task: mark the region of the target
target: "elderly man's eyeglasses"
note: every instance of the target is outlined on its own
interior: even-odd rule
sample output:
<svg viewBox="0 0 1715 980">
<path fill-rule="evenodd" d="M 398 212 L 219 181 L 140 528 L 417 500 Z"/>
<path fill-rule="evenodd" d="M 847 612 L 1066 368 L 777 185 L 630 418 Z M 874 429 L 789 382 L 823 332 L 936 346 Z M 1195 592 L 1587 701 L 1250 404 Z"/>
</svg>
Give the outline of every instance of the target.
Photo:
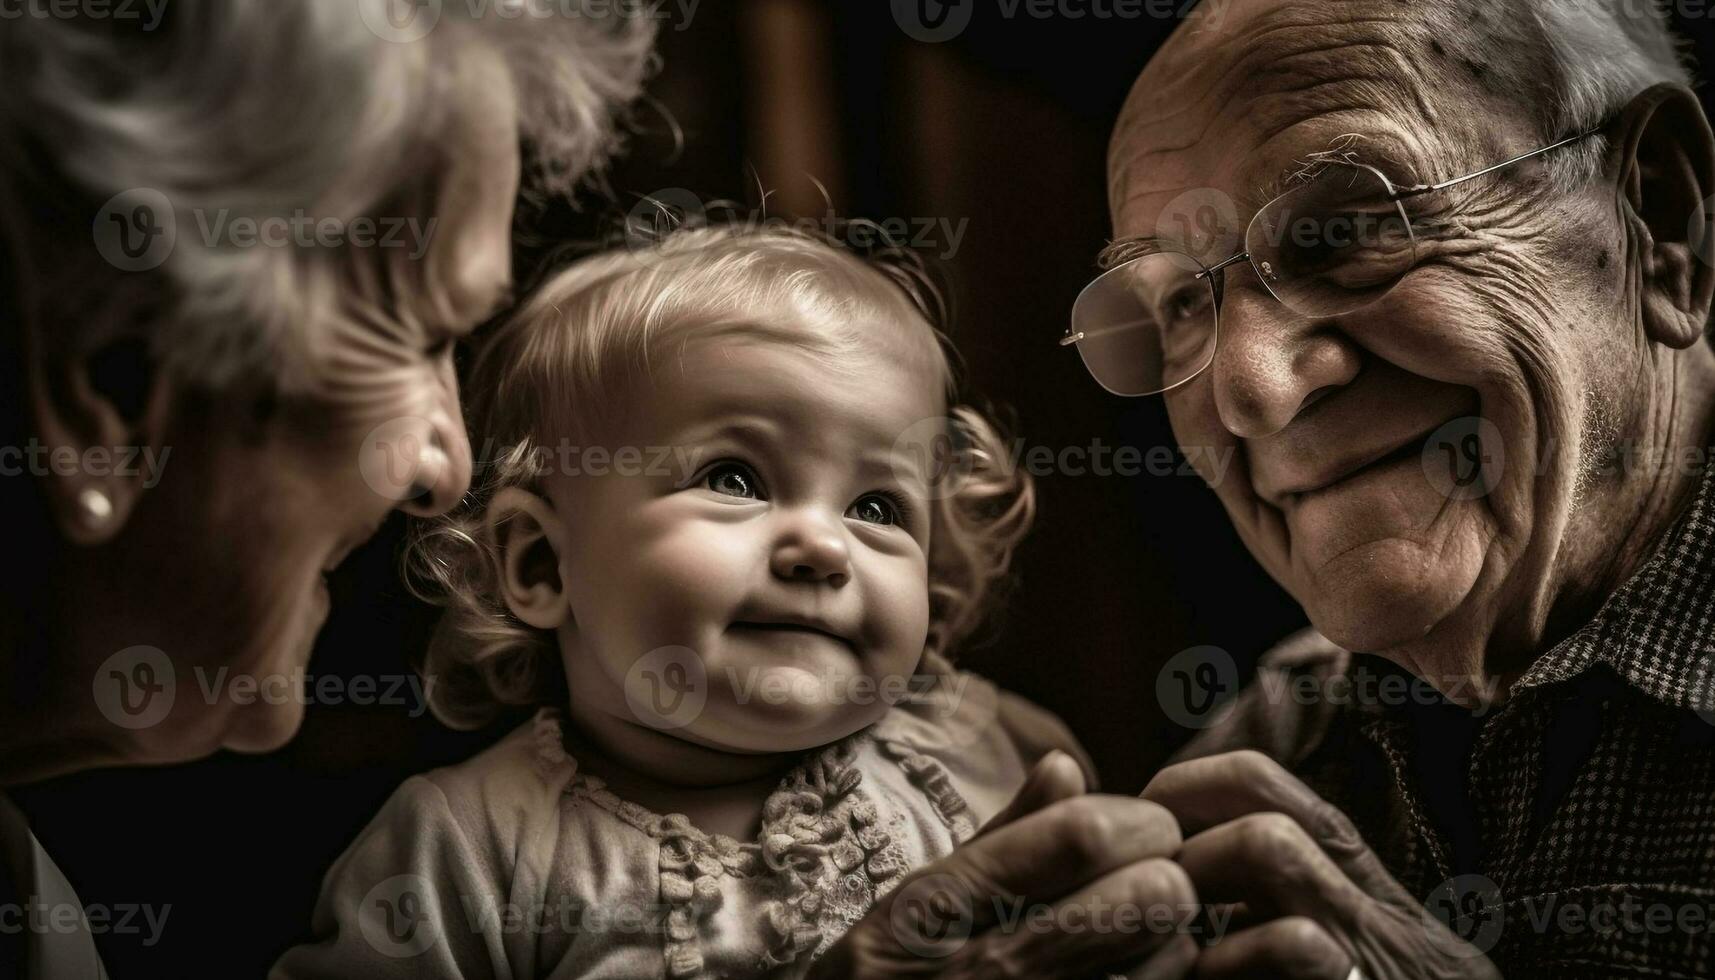
<svg viewBox="0 0 1715 980">
<path fill-rule="evenodd" d="M 1246 261 L 1272 296 L 1290 309 L 1311 317 L 1330 317 L 1354 311 L 1379 301 L 1415 265 L 1421 221 L 1406 208 L 1413 199 L 1490 173 L 1594 135 L 1595 129 L 1462 176 L 1433 184 L 1400 187 L 1370 165 L 1337 160 L 1320 164 L 1310 177 L 1264 204 L 1248 225 L 1240 252 L 1207 266 L 1185 244 L 1146 239 L 1116 244 L 1117 263 L 1083 290 L 1074 307 L 1071 326 L 1061 346 L 1076 345 L 1090 374 L 1109 392 L 1127 397 L 1164 393 L 1190 381 L 1212 363 L 1216 348 L 1225 268 Z"/>
</svg>

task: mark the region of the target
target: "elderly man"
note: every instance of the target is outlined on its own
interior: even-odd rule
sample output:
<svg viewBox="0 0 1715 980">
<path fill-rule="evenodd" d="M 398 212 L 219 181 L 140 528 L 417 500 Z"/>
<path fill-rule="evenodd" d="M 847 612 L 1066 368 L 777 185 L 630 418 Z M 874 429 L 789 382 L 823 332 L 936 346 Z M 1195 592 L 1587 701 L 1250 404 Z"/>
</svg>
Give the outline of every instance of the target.
<svg viewBox="0 0 1715 980">
<path fill-rule="evenodd" d="M 1182 446 L 1236 451 L 1224 480 L 1207 474 L 1249 548 L 1327 636 L 1363 656 L 1281 653 L 1231 711 L 1144 792 L 1178 819 L 1180 881 L 1126 863 L 1149 853 L 1124 832 L 1151 817 L 1104 799 L 1076 820 L 1044 821 L 1009 854 L 990 833 L 933 870 L 951 883 L 936 893 L 1179 900 L 1189 885 L 1228 927 L 1199 950 L 1144 934 L 1142 975 L 1213 977 L 1709 976 L 1715 969 L 1715 740 L 1708 665 L 1715 660 L 1715 481 L 1705 468 L 1715 401 L 1715 356 L 1705 336 L 1715 278 L 1707 262 L 1715 142 L 1655 6 L 1618 0 L 1236 0 L 1203 4 L 1145 68 L 1115 130 L 1109 177 L 1117 240 L 1107 271 L 1078 301 L 1069 337 L 1099 382 L 1118 395 L 1162 395 Z M 1081 959 L 1118 953 L 1112 929 L 1003 934 L 979 901 L 940 916 L 975 934 L 934 964 L 899 954 L 899 900 L 858 926 L 823 966 L 827 974 L 1073 975 Z M 1042 854 L 1080 858 L 1056 869 Z M 1062 774 L 1047 797 L 1071 791 Z"/>
<path fill-rule="evenodd" d="M 1715 728 L 1705 721 L 1715 643 L 1715 484 L 1705 468 L 1715 405 L 1715 355 L 1705 337 L 1715 276 L 1707 262 L 1715 143 L 1655 5 L 1587 0 L 1379 3 L 1240 1 L 1213 5 L 1182 27 L 1143 72 L 1114 132 L 1109 173 L 1117 265 L 1080 300 L 1071 335 L 1098 381 L 1124 395 L 1161 393 L 1182 446 L 1233 448 L 1240 463 L 1214 487 L 1250 550 L 1329 638 L 1368 657 L 1276 664 L 1234 714 L 1145 792 L 1177 815 L 1187 840 L 1179 858 L 1205 902 L 1240 902 L 1259 921 L 1203 953 L 1202 973 L 1405 976 L 1552 974 L 1706 976 L 1715 970 Z M 1421 924 L 1412 898 L 1452 924 L 1468 946 Z"/>
</svg>

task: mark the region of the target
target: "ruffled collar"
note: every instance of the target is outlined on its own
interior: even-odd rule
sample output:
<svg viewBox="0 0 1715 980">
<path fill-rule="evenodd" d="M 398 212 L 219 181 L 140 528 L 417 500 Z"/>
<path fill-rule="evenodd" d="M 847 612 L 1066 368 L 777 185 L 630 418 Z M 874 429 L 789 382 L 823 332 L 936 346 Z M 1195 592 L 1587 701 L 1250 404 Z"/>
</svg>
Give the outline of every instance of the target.
<svg viewBox="0 0 1715 980">
<path fill-rule="evenodd" d="M 684 814 L 662 814 L 613 794 L 602 779 L 576 771 L 576 760 L 566 751 L 559 713 L 547 708 L 537 714 L 533 735 L 539 764 L 557 771 L 572 770 L 566 793 L 604 810 L 658 842 L 661 896 L 669 909 L 666 926 L 666 954 L 669 977 L 695 977 L 703 968 L 698 925 L 721 905 L 720 878 L 767 878 L 778 899 L 768 902 L 761 916 L 767 948 L 762 968 L 778 967 L 826 945 L 823 924 L 862 913 L 906 868 L 904 850 L 893 834 L 882 828 L 877 806 L 862 789 L 863 774 L 856 764 L 862 747 L 874 740 L 928 798 L 958 840 L 970 836 L 973 830 L 967 807 L 938 763 L 893 739 L 875 737 L 875 727 L 809 753 L 785 777 L 764 803 L 762 826 L 755 842 L 744 842 L 696 827 Z"/>
</svg>

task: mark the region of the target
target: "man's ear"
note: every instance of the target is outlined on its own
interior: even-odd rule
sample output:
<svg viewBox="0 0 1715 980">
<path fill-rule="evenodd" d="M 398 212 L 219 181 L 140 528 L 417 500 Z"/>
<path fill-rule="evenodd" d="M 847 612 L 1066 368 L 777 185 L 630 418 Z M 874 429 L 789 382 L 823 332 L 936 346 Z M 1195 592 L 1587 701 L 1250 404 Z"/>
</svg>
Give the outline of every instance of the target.
<svg viewBox="0 0 1715 980">
<path fill-rule="evenodd" d="M 510 610 L 520 621 L 540 629 L 555 629 L 565 623 L 570 611 L 559 566 L 558 550 L 564 528 L 551 503 L 538 495 L 517 487 L 507 487 L 497 493 L 488 508 L 488 531 L 496 547 L 500 589 Z"/>
<path fill-rule="evenodd" d="M 116 341 L 87 353 L 62 339 L 47 336 L 42 328 L 27 325 L 28 395 L 38 446 L 22 447 L 32 474 L 42 477 L 47 503 L 61 534 L 72 543 L 91 547 L 112 540 L 127 523 L 141 496 L 161 478 L 155 461 L 164 463 L 171 448 L 162 444 L 171 401 L 168 382 L 151 357 L 147 342 L 139 337 Z"/>
<path fill-rule="evenodd" d="M 1640 93 L 1623 110 L 1612 136 L 1619 156 L 1619 193 L 1630 209 L 1631 236 L 1639 253 L 1641 305 L 1646 333 L 1652 340 L 1677 349 L 1688 348 L 1703 338 L 1715 293 L 1715 214 L 1705 202 L 1715 193 L 1715 138 L 1697 97 L 1682 85 L 1663 82 Z"/>
</svg>

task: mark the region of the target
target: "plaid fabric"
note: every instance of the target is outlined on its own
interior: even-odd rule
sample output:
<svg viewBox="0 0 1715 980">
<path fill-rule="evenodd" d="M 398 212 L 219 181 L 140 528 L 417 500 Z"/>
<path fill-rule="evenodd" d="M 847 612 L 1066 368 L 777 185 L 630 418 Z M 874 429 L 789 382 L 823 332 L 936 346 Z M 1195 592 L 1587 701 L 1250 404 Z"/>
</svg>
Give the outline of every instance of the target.
<svg viewBox="0 0 1715 980">
<path fill-rule="evenodd" d="M 1461 853 L 1436 814 L 1447 801 L 1426 794 L 1424 737 L 1413 712 L 1450 710 L 1426 684 L 1409 698 L 1376 696 L 1379 680 L 1399 671 L 1375 658 L 1313 655 L 1266 659 L 1259 682 L 1320 674 L 1324 693 L 1329 676 L 1350 684 L 1348 697 L 1298 704 L 1261 682 L 1249 688 L 1225 722 L 1195 739 L 1181 757 L 1247 747 L 1269 751 L 1351 816 L 1398 879 L 1458 933 L 1485 950 L 1507 977 L 1715 977 L 1715 477 L 1708 477 L 1650 560 L 1585 626 L 1534 662 L 1504 705 L 1481 719 L 1463 715 L 1475 738 L 1463 784 L 1479 847 Z"/>
</svg>

